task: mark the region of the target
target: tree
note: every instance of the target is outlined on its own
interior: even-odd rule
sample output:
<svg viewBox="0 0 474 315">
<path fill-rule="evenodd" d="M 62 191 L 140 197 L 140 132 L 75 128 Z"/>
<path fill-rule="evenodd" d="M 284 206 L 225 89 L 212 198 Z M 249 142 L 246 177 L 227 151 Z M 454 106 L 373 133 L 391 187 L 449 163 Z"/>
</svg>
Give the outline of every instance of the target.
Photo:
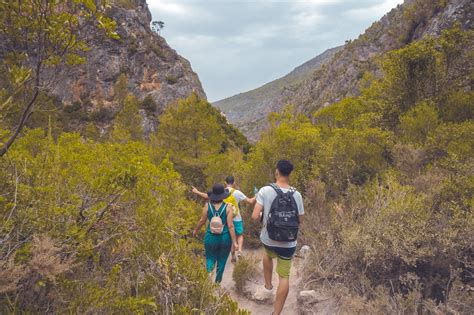
<svg viewBox="0 0 474 315">
<path fill-rule="evenodd" d="M 156 33 L 160 34 L 161 29 L 163 29 L 165 24 L 163 21 L 152 21 L 151 25 L 152 25 L 151 27 L 152 31 L 156 32 Z"/>
<path fill-rule="evenodd" d="M 130 94 L 123 100 L 123 106 L 120 112 L 116 116 L 112 132 L 112 137 L 114 140 L 119 142 L 136 141 L 143 139 L 142 119 L 139 113 L 138 101 L 136 97 Z"/>
<path fill-rule="evenodd" d="M 127 74 L 121 73 L 115 85 L 114 86 L 114 99 L 117 104 L 123 105 L 124 102 L 128 94 L 129 94 L 128 89 L 128 79 L 126 75 Z"/>
<path fill-rule="evenodd" d="M 400 126 L 399 126 L 401 134 L 405 141 L 421 145 L 425 142 L 427 138 L 437 127 L 439 123 L 438 114 L 436 108 L 433 104 L 426 102 L 421 102 L 421 103 L 412 108 L 400 117 Z"/>
<path fill-rule="evenodd" d="M 213 108 L 206 100 L 199 98 L 195 93 L 187 98 L 169 106 L 159 118 L 160 124 L 156 133 L 157 144 L 161 147 L 166 149 L 170 155 L 173 162 L 186 179 L 197 184 L 204 184 L 204 182 L 196 182 L 204 177 L 203 171 L 205 168 L 209 158 L 218 154 L 221 152 L 223 143 L 230 142 L 227 136 L 218 122 Z"/>
<path fill-rule="evenodd" d="M 207 276 L 201 256 L 196 250 L 197 243 L 184 237 L 197 220 L 200 207 L 185 198 L 186 187 L 168 159 L 150 160 L 151 147 L 139 142 L 117 143 L 99 143 L 83 140 L 78 134 L 62 133 L 55 142 L 40 129 L 26 131 L 9 152 L 8 159 L 0 159 L 0 216 L 2 220 L 0 227 L 0 313 L 99 313 L 142 314 L 149 313 L 170 314 L 174 310 L 182 314 L 202 313 L 207 314 L 239 314 L 236 304 L 224 295 L 217 295 Z M 183 286 L 187 292 L 183 294 Z"/>
<path fill-rule="evenodd" d="M 294 108 L 288 105 L 281 113 L 273 113 L 269 118 L 271 122 L 272 126 L 267 132 L 263 134 L 260 140 L 251 151 L 248 157 L 246 176 L 247 186 L 251 187 L 254 185 L 261 186 L 273 180 L 275 166 L 278 160 L 283 159 L 288 159 L 295 165 L 295 169 L 292 175 L 294 185 L 302 190 L 309 180 L 318 174 L 317 162 L 321 157 L 321 152 L 322 146 L 320 132 L 307 118 L 302 115 L 293 114 Z"/>
<path fill-rule="evenodd" d="M 86 62 L 83 54 L 88 48 L 87 44 L 97 29 L 104 31 L 106 36 L 117 39 L 118 35 L 115 31 L 116 22 L 105 16 L 106 2 L 102 1 L 78 0 L 74 1 L 62 0 L 33 0 L 29 1 L 13 0 L 0 2 L 0 55 L 3 61 L 0 65 L 1 71 L 7 75 L 0 77 L 0 83 L 3 87 L 0 91 L 0 109 L 3 113 L 13 109 L 19 112 L 18 122 L 13 126 L 6 141 L 0 149 L 0 157 L 6 153 L 22 130 L 32 113 L 33 109 L 38 104 L 38 99 L 54 78 L 54 71 L 63 67 L 77 65 Z"/>
</svg>

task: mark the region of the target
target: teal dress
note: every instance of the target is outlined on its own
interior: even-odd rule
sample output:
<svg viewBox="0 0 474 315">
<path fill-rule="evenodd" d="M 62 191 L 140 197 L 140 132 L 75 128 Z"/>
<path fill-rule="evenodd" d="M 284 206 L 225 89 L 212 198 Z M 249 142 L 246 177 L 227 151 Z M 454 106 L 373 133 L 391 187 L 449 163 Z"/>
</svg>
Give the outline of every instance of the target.
<svg viewBox="0 0 474 315">
<path fill-rule="evenodd" d="M 226 263 L 232 247 L 232 242 L 227 223 L 227 204 L 222 203 L 218 210 L 217 210 L 220 215 L 224 225 L 222 234 L 212 234 L 208 223 L 208 225 L 204 240 L 206 260 L 206 268 L 208 273 L 212 272 L 217 262 L 217 269 L 215 282 L 220 283 L 222 279 Z M 214 206 L 210 203 L 208 203 L 208 217 L 209 223 L 216 212 Z"/>
</svg>

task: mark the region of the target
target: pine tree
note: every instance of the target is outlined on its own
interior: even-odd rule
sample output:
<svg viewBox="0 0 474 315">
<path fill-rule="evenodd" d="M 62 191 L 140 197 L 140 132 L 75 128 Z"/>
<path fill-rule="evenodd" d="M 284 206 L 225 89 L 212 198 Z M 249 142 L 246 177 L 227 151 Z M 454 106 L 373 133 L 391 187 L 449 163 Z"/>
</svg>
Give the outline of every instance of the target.
<svg viewBox="0 0 474 315">
<path fill-rule="evenodd" d="M 142 118 L 139 113 L 139 103 L 136 97 L 132 95 L 128 95 L 124 100 L 122 109 L 117 115 L 115 119 L 113 127 L 111 136 L 114 141 L 120 142 L 137 141 L 143 139 Z"/>
</svg>

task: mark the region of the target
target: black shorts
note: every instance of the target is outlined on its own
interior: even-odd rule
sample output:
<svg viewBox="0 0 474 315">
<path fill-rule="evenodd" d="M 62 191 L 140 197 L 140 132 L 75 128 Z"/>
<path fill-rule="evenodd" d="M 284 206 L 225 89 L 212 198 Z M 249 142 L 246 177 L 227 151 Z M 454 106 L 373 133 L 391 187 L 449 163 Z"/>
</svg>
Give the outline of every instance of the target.
<svg viewBox="0 0 474 315">
<path fill-rule="evenodd" d="M 269 246 L 264 244 L 264 246 L 266 249 L 271 251 L 277 254 L 278 256 L 279 257 L 283 259 L 291 259 L 295 253 L 296 249 L 296 247 L 288 248 L 277 247 L 273 246 Z"/>
</svg>

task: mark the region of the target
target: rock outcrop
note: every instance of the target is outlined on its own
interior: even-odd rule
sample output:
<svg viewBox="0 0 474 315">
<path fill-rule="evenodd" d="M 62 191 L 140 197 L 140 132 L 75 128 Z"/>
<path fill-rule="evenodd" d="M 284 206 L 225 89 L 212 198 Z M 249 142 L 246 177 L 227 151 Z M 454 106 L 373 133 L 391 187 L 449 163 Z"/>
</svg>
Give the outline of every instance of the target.
<svg viewBox="0 0 474 315">
<path fill-rule="evenodd" d="M 448 0 L 443 2 L 434 0 L 406 0 L 404 4 L 392 10 L 380 20 L 376 22 L 355 40 L 350 42 L 326 65 L 314 73 L 312 77 L 299 85 L 296 89 L 283 97 L 283 102 L 292 101 L 300 112 L 310 114 L 323 107 L 338 101 L 347 96 L 358 95 L 360 86 L 360 82 L 366 72 L 378 73 L 377 64 L 375 58 L 388 51 L 400 48 L 412 42 L 427 36 L 438 36 L 444 29 L 451 28 L 457 21 L 465 29 L 474 28 L 474 3 L 469 0 Z"/>
<path fill-rule="evenodd" d="M 128 79 L 128 90 L 141 100 L 149 95 L 154 99 L 156 107 L 147 113 L 158 114 L 169 104 L 194 92 L 202 98 L 206 98 L 199 79 L 193 71 L 189 62 L 169 47 L 164 38 L 150 29 L 151 15 L 145 0 L 129 0 L 128 2 L 120 1 L 114 1 L 108 14 L 117 22 L 117 29 L 120 39 L 96 40 L 92 42 L 90 51 L 86 53 L 87 63 L 75 68 L 72 72 L 69 70 L 58 73 L 54 87 L 51 92 L 66 106 L 73 104 L 80 105 L 85 112 L 91 112 L 106 109 L 109 113 L 108 117 L 102 121 L 94 122 L 105 128 L 110 124 L 115 113 L 119 110 L 118 105 L 114 98 L 115 93 L 114 88 L 121 74 L 125 74 Z M 145 121 L 149 129 L 153 129 L 155 119 Z"/>
</svg>

